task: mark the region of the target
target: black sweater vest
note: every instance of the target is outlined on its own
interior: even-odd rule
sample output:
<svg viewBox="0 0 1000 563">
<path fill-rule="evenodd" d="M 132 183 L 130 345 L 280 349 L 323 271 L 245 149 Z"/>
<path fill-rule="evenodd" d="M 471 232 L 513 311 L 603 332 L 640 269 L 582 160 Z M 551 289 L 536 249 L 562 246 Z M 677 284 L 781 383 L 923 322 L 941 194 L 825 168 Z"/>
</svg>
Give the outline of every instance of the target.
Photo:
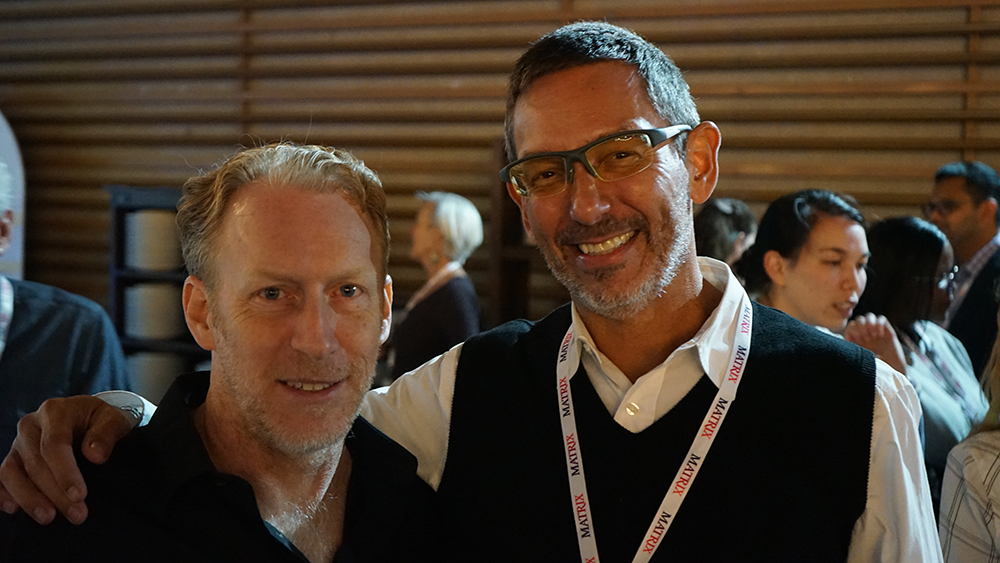
<svg viewBox="0 0 1000 563">
<path fill-rule="evenodd" d="M 875 390 L 875 363 L 872 353 L 824 334 L 774 310 L 755 304 L 751 349 L 737 396 L 696 479 L 652 561 L 844 561 L 854 524 L 865 508 Z M 563 449 L 555 379 L 556 353 L 571 319 L 568 305 L 537 322 L 513 321 L 465 342 L 457 371 L 446 467 L 437 493 L 445 516 L 445 533 L 455 551 L 448 560 L 580 561 Z M 705 376 L 671 411 L 638 435 L 621 428 L 608 413 L 582 369 L 571 382 L 598 551 L 604 562 L 631 561 L 718 390 Z"/>
</svg>

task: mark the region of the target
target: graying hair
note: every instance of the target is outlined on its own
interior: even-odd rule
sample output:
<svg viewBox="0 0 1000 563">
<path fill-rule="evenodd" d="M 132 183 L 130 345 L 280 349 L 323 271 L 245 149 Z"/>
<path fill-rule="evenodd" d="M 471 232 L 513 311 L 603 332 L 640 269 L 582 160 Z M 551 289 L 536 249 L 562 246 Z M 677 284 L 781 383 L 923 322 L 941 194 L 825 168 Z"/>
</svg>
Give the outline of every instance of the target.
<svg viewBox="0 0 1000 563">
<path fill-rule="evenodd" d="M 700 123 L 700 118 L 686 82 L 674 62 L 656 46 L 632 31 L 603 22 L 579 22 L 564 26 L 541 38 L 520 57 L 510 77 L 505 119 L 505 141 L 508 158 L 513 162 L 517 157 L 513 134 L 513 118 L 518 99 L 536 80 L 549 74 L 597 62 L 619 61 L 633 66 L 646 83 L 648 96 L 659 116 L 671 124 L 686 124 L 694 128 Z M 682 133 L 675 140 L 677 148 L 683 152 L 687 135 Z"/>
<path fill-rule="evenodd" d="M 386 211 L 386 195 L 377 174 L 348 152 L 328 147 L 283 142 L 242 150 L 213 171 L 190 179 L 185 183 L 177 217 L 184 260 L 189 274 L 199 277 L 210 287 L 212 280 L 211 264 L 214 242 L 218 235 L 227 204 L 239 188 L 258 180 L 265 180 L 273 186 L 294 186 L 323 193 L 340 193 L 354 205 L 369 224 L 373 241 L 381 252 L 380 274 L 384 276 L 387 269 L 389 245 Z"/>
<path fill-rule="evenodd" d="M 456 194 L 444 192 L 417 192 L 416 196 L 423 201 L 434 204 L 431 216 L 432 224 L 442 233 L 445 244 L 444 252 L 450 260 L 463 264 L 469 256 L 483 241 L 483 226 L 481 217 L 475 205 L 467 199 Z"/>
</svg>

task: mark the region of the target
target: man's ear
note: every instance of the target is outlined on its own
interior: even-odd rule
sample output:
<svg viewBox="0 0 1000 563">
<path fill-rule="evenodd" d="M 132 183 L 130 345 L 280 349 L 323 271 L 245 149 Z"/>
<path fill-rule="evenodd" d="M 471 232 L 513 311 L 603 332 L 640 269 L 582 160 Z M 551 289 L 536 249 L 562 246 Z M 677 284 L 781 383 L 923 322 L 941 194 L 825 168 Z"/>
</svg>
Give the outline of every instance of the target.
<svg viewBox="0 0 1000 563">
<path fill-rule="evenodd" d="M 390 332 L 392 319 L 391 314 L 391 308 L 393 295 L 392 280 L 391 276 L 387 274 L 385 280 L 382 308 L 382 315 L 380 335 L 380 344 L 385 343 L 389 336 Z"/>
<path fill-rule="evenodd" d="M 708 200 L 715 188 L 718 180 L 718 152 L 721 142 L 721 134 L 718 128 L 714 123 L 707 121 L 701 123 L 688 133 L 686 144 L 686 164 L 689 175 L 690 195 L 694 202 L 700 204 Z"/>
<path fill-rule="evenodd" d="M 529 241 L 533 241 L 533 237 L 529 221 L 528 221 L 522 197 L 517 191 L 510 181 L 506 185 L 508 193 L 519 209 L 521 214 L 523 227 Z"/>
<path fill-rule="evenodd" d="M 187 326 L 198 344 L 205 350 L 215 350 L 215 344 L 212 324 L 209 313 L 209 299 L 206 287 L 200 279 L 194 276 L 188 276 L 183 285 L 182 302 Z"/>
<path fill-rule="evenodd" d="M 8 249 L 11 242 L 13 226 L 13 211 L 9 209 L 0 214 L 0 255 L 4 254 Z"/>
<path fill-rule="evenodd" d="M 763 261 L 764 269 L 774 285 L 779 286 L 784 286 L 786 282 L 786 276 L 787 260 L 774 250 L 769 250 L 764 254 Z"/>
</svg>

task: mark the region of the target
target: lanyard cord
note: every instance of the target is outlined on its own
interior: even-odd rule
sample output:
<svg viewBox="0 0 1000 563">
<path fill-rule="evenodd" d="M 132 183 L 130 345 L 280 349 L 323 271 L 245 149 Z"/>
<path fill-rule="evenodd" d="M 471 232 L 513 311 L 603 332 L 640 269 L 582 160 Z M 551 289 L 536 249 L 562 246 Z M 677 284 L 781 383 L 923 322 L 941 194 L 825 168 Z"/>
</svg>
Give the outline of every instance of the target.
<svg viewBox="0 0 1000 563">
<path fill-rule="evenodd" d="M 749 352 L 752 321 L 752 308 L 748 297 L 744 294 L 740 308 L 740 321 L 735 334 L 730 360 L 716 396 L 708 411 L 687 455 L 665 496 L 633 560 L 637 563 L 649 561 L 674 519 L 700 469 L 716 435 L 735 398 Z M 582 454 L 580 449 L 571 390 L 569 382 L 570 370 L 579 366 L 579 352 L 575 344 L 572 325 L 562 340 L 556 366 L 556 378 L 560 415 L 564 439 L 563 443 L 581 558 L 584 563 L 598 563 L 599 559 L 591 514 L 591 507 L 587 491 Z"/>
</svg>

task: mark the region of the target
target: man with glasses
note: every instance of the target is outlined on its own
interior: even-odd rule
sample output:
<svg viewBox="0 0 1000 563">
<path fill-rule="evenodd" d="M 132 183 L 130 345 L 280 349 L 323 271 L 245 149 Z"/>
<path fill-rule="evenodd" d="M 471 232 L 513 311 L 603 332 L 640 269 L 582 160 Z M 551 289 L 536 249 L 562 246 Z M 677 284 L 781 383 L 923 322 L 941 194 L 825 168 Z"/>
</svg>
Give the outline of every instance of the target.
<svg viewBox="0 0 1000 563">
<path fill-rule="evenodd" d="M 607 23 L 571 23 L 539 40 L 520 58 L 512 76 L 505 123 L 510 164 L 500 173 L 521 212 L 524 227 L 574 301 L 537 322 L 515 321 L 477 336 L 368 397 L 361 413 L 418 457 L 418 472 L 436 491 L 445 517 L 441 560 L 604 561 L 940 561 L 940 555 L 915 424 L 921 414 L 914 391 L 901 376 L 858 347 L 830 337 L 770 309 L 753 304 L 724 263 L 695 257 L 692 208 L 709 197 L 718 177 L 719 128 L 701 120 L 679 70 L 658 48 L 633 33 Z"/>
<path fill-rule="evenodd" d="M 961 341 L 968 351 L 976 374 L 980 377 L 988 359 L 997 333 L 997 280 L 1000 275 L 1000 178 L 994 169 L 980 162 L 950 162 L 939 168 L 935 176 L 935 185 L 930 199 L 923 207 L 925 217 L 943 231 L 952 245 L 959 268 L 955 278 L 954 298 L 948 310 L 944 327 Z"/>
</svg>

